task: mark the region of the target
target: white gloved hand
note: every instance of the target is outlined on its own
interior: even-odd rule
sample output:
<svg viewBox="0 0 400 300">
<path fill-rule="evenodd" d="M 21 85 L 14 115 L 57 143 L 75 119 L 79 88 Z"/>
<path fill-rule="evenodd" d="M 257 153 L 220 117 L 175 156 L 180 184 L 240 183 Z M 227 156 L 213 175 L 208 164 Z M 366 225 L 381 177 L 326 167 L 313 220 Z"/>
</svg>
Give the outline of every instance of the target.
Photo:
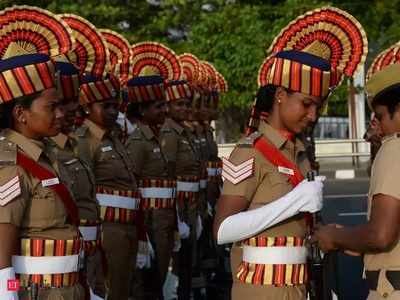
<svg viewBox="0 0 400 300">
<path fill-rule="evenodd" d="M 207 200 L 207 212 L 210 217 L 214 216 L 213 215 L 213 209 L 209 202 Z"/>
<path fill-rule="evenodd" d="M 175 237 L 174 242 L 174 246 L 172 251 L 175 252 L 179 252 L 179 251 L 181 247 L 181 238 L 179 234 L 177 235 L 179 236 Z"/>
<path fill-rule="evenodd" d="M 187 239 L 189 237 L 190 233 L 190 228 L 185 222 L 178 220 L 178 229 L 181 239 Z"/>
<path fill-rule="evenodd" d="M 200 237 L 203 230 L 203 227 L 201 218 L 198 214 L 197 217 L 196 232 L 196 239 L 198 240 Z"/>
<path fill-rule="evenodd" d="M 127 134 L 129 135 L 133 133 L 136 127 L 136 126 L 133 125 L 122 112 L 119 112 L 118 115 L 116 122 L 116 123 L 120 125 L 120 126 L 123 131 L 126 130 Z"/>
<path fill-rule="evenodd" d="M 322 199 L 323 182 L 324 178 L 316 177 L 314 181 L 310 181 L 304 180 L 295 187 L 291 192 L 272 202 L 256 209 L 242 212 L 236 214 L 228 217 L 220 224 L 217 240 L 218 244 L 222 244 L 235 242 L 243 240 L 253 236 L 283 221 L 296 215 L 301 212 L 309 212 L 314 213 L 318 211 L 322 208 Z"/>
<path fill-rule="evenodd" d="M 305 212 L 314 213 L 319 211 L 322 209 L 323 201 L 322 193 L 323 187 L 323 182 L 317 179 L 314 181 L 310 181 L 304 180 L 299 184 L 295 188 L 299 194 L 303 203 L 303 206 L 299 208 L 299 212 Z"/>
<path fill-rule="evenodd" d="M 9 300 L 19 300 L 18 293 L 19 292 L 15 291 L 9 290 L 8 281 L 11 280 L 15 280 L 15 273 L 13 267 L 8 267 L 10 268 L 5 268 L 0 270 L 0 299 Z"/>
<path fill-rule="evenodd" d="M 151 261 L 152 255 L 154 258 L 154 251 L 152 246 L 147 236 L 147 241 L 143 241 L 139 240 L 138 243 L 138 248 L 136 260 L 136 267 L 140 269 L 146 268 L 150 268 L 151 266 Z"/>
</svg>

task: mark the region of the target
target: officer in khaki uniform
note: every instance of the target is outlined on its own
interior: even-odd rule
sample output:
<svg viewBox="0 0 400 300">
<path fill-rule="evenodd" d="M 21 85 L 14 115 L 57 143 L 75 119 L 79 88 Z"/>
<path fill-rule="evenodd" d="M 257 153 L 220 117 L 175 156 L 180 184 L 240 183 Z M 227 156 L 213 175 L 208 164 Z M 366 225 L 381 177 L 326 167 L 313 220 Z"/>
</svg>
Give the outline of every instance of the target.
<svg viewBox="0 0 400 300">
<path fill-rule="evenodd" d="M 56 66 L 60 76 L 59 88 L 62 92 L 63 99 L 62 103 L 65 116 L 65 120 L 62 128 L 62 132 L 56 136 L 48 139 L 46 152 L 60 175 L 60 178 L 65 185 L 69 187 L 74 199 L 77 203 L 80 221 L 79 228 L 84 241 L 85 269 L 87 280 L 92 291 L 98 296 L 105 297 L 104 277 L 103 268 L 101 246 L 101 232 L 100 209 L 96 199 L 95 184 L 94 174 L 87 164 L 78 156 L 78 144 L 73 133 L 75 117 L 79 104 L 79 74 L 78 69 L 71 64 L 66 62 L 56 62 Z M 74 84 L 69 85 L 70 81 Z"/>
<path fill-rule="evenodd" d="M 324 251 L 341 249 L 350 254 L 356 255 L 360 253 L 364 253 L 364 273 L 370 290 L 368 300 L 400 299 L 400 248 L 399 239 L 400 231 L 399 227 L 400 213 L 400 192 L 398 180 L 398 175 L 400 171 L 400 162 L 398 151 L 400 144 L 400 120 L 399 99 L 400 93 L 399 84 L 400 64 L 394 64 L 376 69 L 366 84 L 366 89 L 370 107 L 374 112 L 379 128 L 383 135 L 382 144 L 376 156 L 372 166 L 370 185 L 368 196 L 368 222 L 362 225 L 346 228 L 339 226 L 322 227 L 316 232 L 314 237 Z"/>
<path fill-rule="evenodd" d="M 176 179 L 174 175 L 168 173 L 167 161 L 162 151 L 159 133 L 159 127 L 164 123 L 166 114 L 166 97 L 164 83 L 165 79 L 172 79 L 174 74 L 169 71 L 164 73 L 162 68 L 158 69 L 154 58 L 152 72 L 147 71 L 144 76 L 142 72 L 149 67 L 140 60 L 136 63 L 135 56 L 131 60 L 131 70 L 135 70 L 128 81 L 124 94 L 128 103 L 127 111 L 131 112 L 135 110 L 136 128 L 129 136 L 125 144 L 133 162 L 135 174 L 138 178 L 145 223 L 150 242 L 155 253 L 150 266 L 138 263 L 136 273 L 134 280 L 135 287 L 134 292 L 135 299 L 163 299 L 163 288 L 171 258 L 172 251 L 174 244 L 174 233 L 176 226 L 175 198 L 176 190 Z M 173 64 L 178 59 L 173 55 L 168 57 L 164 54 L 173 51 L 162 45 L 157 43 L 147 42 L 134 45 L 131 50 L 135 53 L 141 52 L 141 57 L 146 56 L 156 57 L 160 62 Z M 129 120 L 132 116 L 129 112 L 127 116 Z M 136 109 L 131 109 L 132 105 Z M 149 268 L 148 272 L 145 268 Z"/>
<path fill-rule="evenodd" d="M 33 299 L 37 300 L 54 299 L 80 300 L 84 298 L 84 291 L 79 282 L 79 256 L 83 246 L 78 230 L 78 210 L 67 188 L 60 182 L 59 175 L 45 152 L 44 138 L 57 135 L 60 131 L 64 115 L 60 106 L 60 98 L 56 88 L 55 64 L 49 56 L 43 53 L 62 54 L 72 50 L 73 42 L 65 25 L 50 12 L 27 6 L 15 6 L 0 13 L 4 18 L 0 23 L 0 27 L 10 26 L 8 30 L 0 34 L 0 39 L 4 42 L 0 57 L 0 69 L 1 85 L 0 100 L 2 112 L 1 121 L 3 130 L 0 137 L 0 246 L 0 299 Z M 26 38 L 19 33 L 21 28 L 35 34 L 37 39 Z M 58 32 L 59 41 L 49 43 L 49 35 L 53 36 L 54 32 Z M 37 50 L 42 53 L 32 53 Z"/>
<path fill-rule="evenodd" d="M 302 141 L 298 137 L 310 123 L 315 122 L 319 110 L 332 89 L 340 79 L 335 68 L 332 64 L 336 63 L 332 54 L 336 47 L 327 43 L 321 35 L 312 33 L 318 26 L 322 26 L 330 14 L 336 16 L 329 21 L 342 27 L 345 19 L 349 24 L 343 30 L 353 29 L 359 31 L 359 37 L 365 37 L 360 24 L 352 24 L 356 20 L 344 12 L 330 7 L 306 13 L 319 25 L 313 24 L 303 32 L 308 42 L 300 46 L 295 43 L 300 26 L 296 26 L 298 21 L 303 23 L 305 16 L 300 17 L 281 32 L 271 46 L 274 54 L 267 58 L 261 66 L 258 80 L 260 87 L 256 97 L 255 108 L 259 113 L 267 116 L 261 120 L 257 129 L 239 141 L 228 159 L 224 158 L 222 175 L 225 179 L 222 194 L 218 201 L 213 233 L 219 244 L 234 243 L 231 252 L 231 265 L 233 278 L 232 299 L 278 299 L 301 300 L 307 299 L 307 249 L 305 241 L 310 229 L 309 218 L 303 213 L 314 213 L 322 209 L 322 199 L 323 179 L 318 177 L 313 181 L 304 180 L 310 167 Z M 358 47 L 343 43 L 344 51 L 356 52 L 350 59 L 341 62 L 343 69 L 349 64 L 355 66 L 365 58 L 366 53 L 357 51 L 365 48 L 366 39 L 354 41 Z"/>
<path fill-rule="evenodd" d="M 169 83 L 167 89 L 167 93 L 169 104 L 169 115 L 161 129 L 161 147 L 167 161 L 170 174 L 174 174 L 177 180 L 178 227 L 180 232 L 182 245 L 176 258 L 177 270 L 179 279 L 178 294 L 179 299 L 189 299 L 191 291 L 192 271 L 195 257 L 193 254 L 196 243 L 196 233 L 198 210 L 198 203 L 200 186 L 199 181 L 199 176 L 200 162 L 197 155 L 195 147 L 191 141 L 187 131 L 182 123 L 187 119 L 188 109 L 191 105 L 189 100 L 192 96 L 189 88 L 186 82 L 182 81 L 174 81 Z M 187 231 L 189 225 L 190 233 Z M 181 93 L 185 90 L 185 94 Z"/>
</svg>

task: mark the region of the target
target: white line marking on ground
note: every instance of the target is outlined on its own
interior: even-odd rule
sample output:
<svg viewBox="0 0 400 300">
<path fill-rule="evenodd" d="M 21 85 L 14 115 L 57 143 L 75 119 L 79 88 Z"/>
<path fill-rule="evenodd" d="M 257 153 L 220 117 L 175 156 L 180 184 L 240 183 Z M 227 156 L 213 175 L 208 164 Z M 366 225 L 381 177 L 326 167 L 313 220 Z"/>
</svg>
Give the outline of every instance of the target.
<svg viewBox="0 0 400 300">
<path fill-rule="evenodd" d="M 355 170 L 353 169 L 349 169 L 347 170 L 336 170 L 335 173 L 335 178 L 338 179 L 351 179 L 355 178 Z"/>
</svg>

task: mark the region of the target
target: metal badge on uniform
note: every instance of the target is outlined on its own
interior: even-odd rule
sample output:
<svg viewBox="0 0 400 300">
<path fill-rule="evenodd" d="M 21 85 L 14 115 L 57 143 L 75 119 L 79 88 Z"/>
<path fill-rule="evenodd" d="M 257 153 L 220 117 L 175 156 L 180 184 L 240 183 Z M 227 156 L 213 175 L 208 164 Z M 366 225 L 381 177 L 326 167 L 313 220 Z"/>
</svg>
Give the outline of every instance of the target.
<svg viewBox="0 0 400 300">
<path fill-rule="evenodd" d="M 70 165 L 78 161 L 78 159 L 74 158 L 70 160 L 65 162 L 64 164 L 66 165 Z"/>
<path fill-rule="evenodd" d="M 190 143 L 186 140 L 182 140 L 180 141 L 184 144 L 188 144 Z"/>
<path fill-rule="evenodd" d="M 161 149 L 159 148 L 154 148 L 153 151 L 153 153 L 160 153 L 161 151 Z"/>
<path fill-rule="evenodd" d="M 289 175 L 293 176 L 294 174 L 294 170 L 292 169 L 281 166 L 278 166 L 278 172 L 288 175 Z"/>
<path fill-rule="evenodd" d="M 102 147 L 101 150 L 103 153 L 106 152 L 112 151 L 112 146 L 104 146 L 106 147 Z"/>
<path fill-rule="evenodd" d="M 59 178 L 55 177 L 56 178 L 52 178 L 44 180 L 41 181 L 43 187 L 48 187 L 59 184 L 60 183 Z"/>
</svg>

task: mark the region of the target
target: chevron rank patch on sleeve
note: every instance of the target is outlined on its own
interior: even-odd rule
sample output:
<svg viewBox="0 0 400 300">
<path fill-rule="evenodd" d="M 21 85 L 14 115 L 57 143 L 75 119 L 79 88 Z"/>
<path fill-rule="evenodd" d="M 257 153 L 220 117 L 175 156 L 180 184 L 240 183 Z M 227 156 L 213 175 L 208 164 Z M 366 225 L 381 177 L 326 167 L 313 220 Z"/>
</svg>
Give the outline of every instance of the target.
<svg viewBox="0 0 400 300">
<path fill-rule="evenodd" d="M 223 166 L 222 177 L 235 185 L 239 183 L 253 175 L 254 171 L 254 157 L 253 157 L 237 165 L 236 165 L 226 158 L 223 158 Z"/>
<path fill-rule="evenodd" d="M 4 206 L 21 194 L 21 190 L 19 176 L 17 175 L 4 184 L 0 186 L 0 206 Z"/>
</svg>

